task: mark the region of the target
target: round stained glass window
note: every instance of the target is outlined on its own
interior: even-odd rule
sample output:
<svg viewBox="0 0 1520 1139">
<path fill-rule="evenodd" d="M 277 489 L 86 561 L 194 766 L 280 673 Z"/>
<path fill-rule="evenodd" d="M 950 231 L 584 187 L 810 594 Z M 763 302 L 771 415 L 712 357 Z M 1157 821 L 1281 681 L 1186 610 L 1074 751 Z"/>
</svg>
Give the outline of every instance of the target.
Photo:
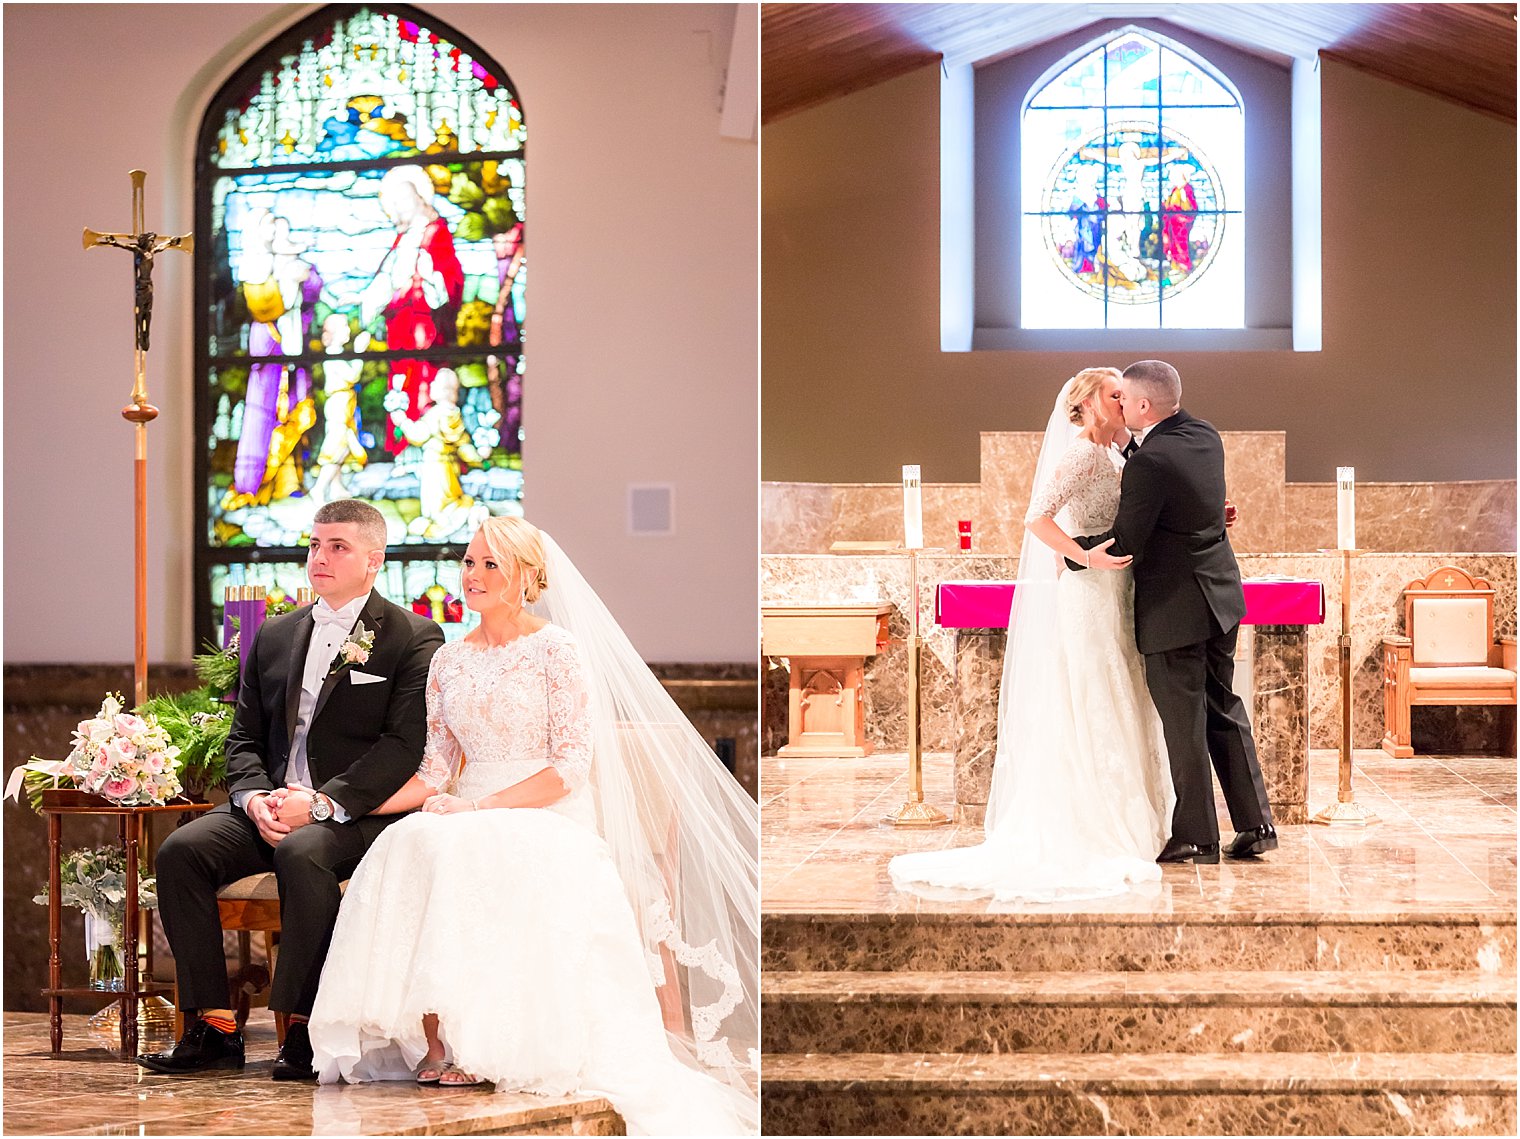
<svg viewBox="0 0 1520 1139">
<path fill-rule="evenodd" d="M 1045 249 L 1063 276 L 1088 295 L 1119 304 L 1149 304 L 1181 292 L 1205 275 L 1225 236 L 1225 203 L 1219 176 L 1203 151 L 1171 128 L 1161 137 L 1152 125 L 1111 123 L 1109 127 L 1073 145 L 1056 161 L 1045 183 L 1041 204 Z"/>
</svg>

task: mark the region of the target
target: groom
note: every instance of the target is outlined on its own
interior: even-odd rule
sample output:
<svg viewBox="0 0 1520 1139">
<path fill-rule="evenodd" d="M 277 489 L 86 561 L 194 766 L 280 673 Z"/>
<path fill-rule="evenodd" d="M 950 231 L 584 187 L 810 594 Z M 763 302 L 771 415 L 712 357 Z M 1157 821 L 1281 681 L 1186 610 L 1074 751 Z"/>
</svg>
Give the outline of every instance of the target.
<svg viewBox="0 0 1520 1139">
<path fill-rule="evenodd" d="M 167 1051 L 137 1056 L 137 1064 L 164 1075 L 244 1067 L 244 1044 L 232 1014 L 216 892 L 239 878 L 273 869 L 281 905 L 281 943 L 268 1006 L 290 1016 L 286 1036 L 273 1069 L 274 1080 L 313 1079 L 312 1051 L 306 1026 L 341 901 L 340 886 L 384 828 L 400 816 L 371 814 L 417 771 L 426 738 L 425 689 L 432 654 L 444 641 L 439 625 L 389 602 L 372 590 L 386 547 L 386 521 L 376 509 L 356 499 L 326 503 L 315 514 L 308 551 L 307 573 L 320 601 L 262 624 L 251 647 L 227 744 L 229 800 L 168 836 L 156 856 L 159 913 L 176 962 L 179 998 L 188 1023 L 183 1037 Z"/>
<path fill-rule="evenodd" d="M 1171 834 L 1157 861 L 1219 862 L 1219 831 L 1209 770 L 1211 758 L 1237 835 L 1223 852 L 1230 858 L 1254 857 L 1278 846 L 1246 710 L 1232 688 L 1234 651 L 1245 606 L 1238 566 L 1226 533 L 1224 452 L 1218 431 L 1180 408 L 1182 385 L 1177 371 L 1164 361 L 1148 360 L 1133 364 L 1123 372 L 1120 393 L 1125 423 L 1136 436 L 1126 451 L 1119 510 L 1111 531 L 1075 540 L 1086 549 L 1114 539 L 1109 554 L 1133 556 L 1136 645 L 1145 658 L 1147 684 L 1163 726 L 1176 795 Z"/>
</svg>

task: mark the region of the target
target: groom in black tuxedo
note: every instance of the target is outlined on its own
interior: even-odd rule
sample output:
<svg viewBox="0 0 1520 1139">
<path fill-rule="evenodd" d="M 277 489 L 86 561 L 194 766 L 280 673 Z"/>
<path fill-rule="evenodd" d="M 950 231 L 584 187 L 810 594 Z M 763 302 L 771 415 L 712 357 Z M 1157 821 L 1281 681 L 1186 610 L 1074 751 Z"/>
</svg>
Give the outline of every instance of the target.
<svg viewBox="0 0 1520 1139">
<path fill-rule="evenodd" d="M 1211 758 L 1237 834 L 1224 853 L 1231 858 L 1253 857 L 1278 846 L 1246 710 L 1232 688 L 1234 651 L 1245 606 L 1238 566 L 1226 532 L 1223 441 L 1213 426 L 1181 410 L 1181 380 L 1172 365 L 1151 359 L 1125 369 L 1120 388 L 1126 426 L 1137 435 L 1126 449 L 1120 504 L 1112 530 L 1075 540 L 1086 549 L 1114 540 L 1108 554 L 1133 556 L 1136 645 L 1145 658 L 1147 685 L 1162 722 L 1176 794 L 1171 836 L 1157 861 L 1219 862 L 1219 832 L 1209 771 Z"/>
<path fill-rule="evenodd" d="M 385 518 L 369 504 L 350 499 L 327 503 L 315 514 L 308 553 L 308 575 L 320 601 L 263 623 L 252 644 L 227 745 L 229 802 L 171 833 L 156 855 L 159 911 L 175 959 L 179 998 L 188 1022 L 184 1036 L 169 1050 L 137 1057 L 139 1065 L 165 1075 L 244 1066 L 244 1044 L 233 1019 L 216 896 L 218 889 L 244 876 L 274 870 L 281 903 L 281 943 L 268 1006 L 291 1018 L 273 1073 L 274 1079 L 313 1079 L 312 1051 L 306 1027 L 341 900 L 340 886 L 381 831 L 400 816 L 372 814 L 417 771 L 426 738 L 425 689 L 431 658 L 444 639 L 439 625 L 391 603 L 372 590 L 387 546 Z"/>
</svg>

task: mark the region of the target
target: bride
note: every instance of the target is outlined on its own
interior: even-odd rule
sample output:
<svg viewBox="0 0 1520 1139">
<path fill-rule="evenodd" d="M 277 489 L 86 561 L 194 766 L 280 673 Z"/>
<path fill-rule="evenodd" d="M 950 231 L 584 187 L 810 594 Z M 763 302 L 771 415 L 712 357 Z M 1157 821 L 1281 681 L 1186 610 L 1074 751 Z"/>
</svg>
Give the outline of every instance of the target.
<svg viewBox="0 0 1520 1139">
<path fill-rule="evenodd" d="M 731 1134 L 757 1131 L 758 963 L 757 810 L 664 692 L 598 598 L 553 540 L 520 518 L 488 518 L 468 545 L 462 573 L 464 600 L 481 617 L 479 628 L 436 652 L 426 686 L 428 738 L 420 770 L 377 813 L 422 810 L 387 829 L 353 874 L 341 907 L 310 1023 L 314 1062 L 321 1082 L 407 1079 L 450 1087 L 493 1081 L 498 1090 L 603 1094 L 636 1133 Z M 527 609 L 541 597 L 550 622 Z"/>
<path fill-rule="evenodd" d="M 1143 661 L 1135 645 L 1130 557 L 1112 558 L 1104 545 L 1086 552 L 1071 537 L 1109 530 L 1119 505 L 1120 475 L 1112 443 L 1127 444 L 1115 368 L 1082 370 L 1063 386 L 1046 429 L 1022 546 L 1000 697 L 998 743 L 983 843 L 973 847 L 897 856 L 889 868 L 898 887 L 916 884 L 957 887 L 993 895 L 998 901 L 1067 902 L 1124 893 L 1131 885 L 1161 879 L 1155 859 L 1167 840 L 1175 800 L 1161 725 L 1146 686 Z M 1063 556 L 1109 573 L 1064 572 Z"/>
</svg>

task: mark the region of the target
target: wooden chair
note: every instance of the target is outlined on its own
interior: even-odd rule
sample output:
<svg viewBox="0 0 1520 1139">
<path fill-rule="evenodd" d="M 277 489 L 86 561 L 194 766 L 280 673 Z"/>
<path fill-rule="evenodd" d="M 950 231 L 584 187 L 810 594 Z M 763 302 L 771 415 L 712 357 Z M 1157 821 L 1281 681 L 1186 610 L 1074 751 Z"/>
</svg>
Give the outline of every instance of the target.
<svg viewBox="0 0 1520 1139">
<path fill-rule="evenodd" d="M 1487 580 L 1473 577 L 1451 565 L 1435 569 L 1427 578 L 1411 582 L 1404 590 L 1404 635 L 1383 637 L 1383 674 L 1385 717 L 1384 751 L 1400 759 L 1415 754 L 1411 745 L 1411 709 L 1423 705 L 1516 705 L 1516 638 L 1494 636 L 1494 591 Z"/>
</svg>

